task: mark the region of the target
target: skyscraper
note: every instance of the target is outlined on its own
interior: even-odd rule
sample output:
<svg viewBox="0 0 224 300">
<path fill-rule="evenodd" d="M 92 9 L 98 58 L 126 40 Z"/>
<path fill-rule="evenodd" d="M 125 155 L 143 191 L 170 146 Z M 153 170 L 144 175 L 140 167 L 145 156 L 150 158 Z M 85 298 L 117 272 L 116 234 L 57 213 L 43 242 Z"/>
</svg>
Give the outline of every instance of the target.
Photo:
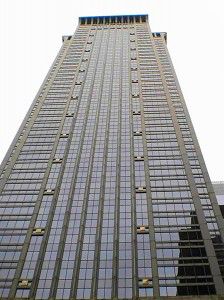
<svg viewBox="0 0 224 300">
<path fill-rule="evenodd" d="M 160 32 L 152 33 L 149 27 L 147 14 L 125 16 L 81 17 L 75 35 L 63 37 L 63 44 L 15 138 L 1 166 L 1 264 L 0 297 L 8 299 L 22 298 L 41 299 L 126 299 L 156 296 L 224 295 L 223 259 L 219 257 L 223 250 L 224 222 L 214 192 L 166 45 L 167 35 Z"/>
</svg>

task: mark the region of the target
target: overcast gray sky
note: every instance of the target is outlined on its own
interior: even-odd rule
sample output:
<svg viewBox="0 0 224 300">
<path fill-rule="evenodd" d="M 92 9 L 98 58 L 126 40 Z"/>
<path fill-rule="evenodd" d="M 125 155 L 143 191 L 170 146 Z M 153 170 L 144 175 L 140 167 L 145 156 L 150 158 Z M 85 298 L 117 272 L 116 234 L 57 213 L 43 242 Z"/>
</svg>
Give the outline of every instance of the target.
<svg viewBox="0 0 224 300">
<path fill-rule="evenodd" d="M 224 47 L 223 37 L 224 21 L 223 15 L 224 7 L 224 0 L 105 0 L 62 0 L 0 0 L 0 35 L 1 41 L 0 54 L 0 161 L 2 160 L 49 68 L 61 45 L 61 36 L 73 33 L 76 27 L 79 16 L 94 15 L 129 14 L 148 13 L 151 29 L 155 31 L 168 31 L 168 47 L 185 97 L 210 175 L 212 180 L 224 180 L 224 103 L 223 99 Z"/>
</svg>

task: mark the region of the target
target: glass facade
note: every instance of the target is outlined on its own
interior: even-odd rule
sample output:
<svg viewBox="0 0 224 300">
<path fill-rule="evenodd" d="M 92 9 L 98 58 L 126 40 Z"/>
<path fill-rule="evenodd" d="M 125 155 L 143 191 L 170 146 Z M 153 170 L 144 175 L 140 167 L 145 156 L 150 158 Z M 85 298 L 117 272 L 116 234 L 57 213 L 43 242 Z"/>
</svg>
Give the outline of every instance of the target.
<svg viewBox="0 0 224 300">
<path fill-rule="evenodd" d="M 63 44 L 12 144 L 1 166 L 0 203 L 1 256 L 0 297 L 7 299 L 127 299 L 165 296 L 224 295 L 224 243 L 224 222 L 212 186 L 166 45 L 167 33 L 151 33 L 147 15 L 129 16 L 81 17 L 76 31 L 73 36 L 63 36 Z"/>
</svg>

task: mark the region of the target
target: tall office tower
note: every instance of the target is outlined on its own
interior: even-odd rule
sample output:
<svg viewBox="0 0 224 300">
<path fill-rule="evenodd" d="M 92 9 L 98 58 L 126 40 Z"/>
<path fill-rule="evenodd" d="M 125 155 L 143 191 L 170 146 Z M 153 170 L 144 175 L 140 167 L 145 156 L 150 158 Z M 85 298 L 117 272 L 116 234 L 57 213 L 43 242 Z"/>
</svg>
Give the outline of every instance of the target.
<svg viewBox="0 0 224 300">
<path fill-rule="evenodd" d="M 151 33 L 147 15 L 129 16 L 81 17 L 75 35 L 63 37 L 63 45 L 15 138 L 2 164 L 1 187 L 1 297 L 8 299 L 132 299 L 147 297 L 195 295 L 224 295 L 223 270 L 223 258 L 219 255 L 223 249 L 224 223 L 176 76 L 167 50 L 165 33 Z"/>
</svg>

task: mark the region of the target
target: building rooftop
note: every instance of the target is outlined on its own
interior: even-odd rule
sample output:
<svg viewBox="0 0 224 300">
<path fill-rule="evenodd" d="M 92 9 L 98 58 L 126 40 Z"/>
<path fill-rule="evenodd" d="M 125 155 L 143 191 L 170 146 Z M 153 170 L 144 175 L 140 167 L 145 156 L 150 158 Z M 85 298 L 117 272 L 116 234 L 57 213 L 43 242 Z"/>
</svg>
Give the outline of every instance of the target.
<svg viewBox="0 0 224 300">
<path fill-rule="evenodd" d="M 148 14 L 138 14 L 134 15 L 121 15 L 103 16 L 83 16 L 79 18 L 79 22 L 84 25 L 87 24 L 108 24 L 115 23 L 113 24 L 122 23 L 133 23 L 135 22 L 140 23 L 147 22 L 148 18 Z"/>
</svg>

